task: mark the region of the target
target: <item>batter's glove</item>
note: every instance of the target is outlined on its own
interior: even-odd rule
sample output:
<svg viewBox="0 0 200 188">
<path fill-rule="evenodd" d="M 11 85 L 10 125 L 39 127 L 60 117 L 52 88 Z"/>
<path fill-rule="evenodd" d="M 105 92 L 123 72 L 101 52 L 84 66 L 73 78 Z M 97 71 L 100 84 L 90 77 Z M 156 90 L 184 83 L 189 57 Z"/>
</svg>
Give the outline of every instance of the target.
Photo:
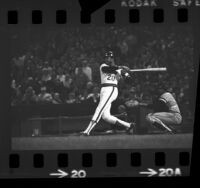
<svg viewBox="0 0 200 188">
<path fill-rule="evenodd" d="M 129 68 L 126 66 L 119 66 L 119 68 L 125 71 L 130 72 L 130 68 Z"/>
<path fill-rule="evenodd" d="M 122 66 L 124 67 L 122 68 L 128 72 L 130 71 L 130 68 L 126 66 Z"/>
<path fill-rule="evenodd" d="M 131 82 L 133 81 L 131 76 L 128 71 L 127 71 L 123 69 L 122 69 L 121 73 L 122 77 L 125 81 L 125 83 L 129 84 L 133 83 Z"/>
<path fill-rule="evenodd" d="M 121 76 L 124 78 L 131 75 L 129 73 L 127 70 L 123 69 L 121 71 Z"/>
</svg>

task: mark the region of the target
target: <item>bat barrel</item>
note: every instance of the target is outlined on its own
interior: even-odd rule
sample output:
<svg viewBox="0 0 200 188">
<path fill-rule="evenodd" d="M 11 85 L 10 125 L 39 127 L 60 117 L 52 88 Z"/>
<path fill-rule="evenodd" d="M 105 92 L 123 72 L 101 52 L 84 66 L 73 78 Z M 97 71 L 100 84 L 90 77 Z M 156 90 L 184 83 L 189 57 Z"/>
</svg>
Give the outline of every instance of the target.
<svg viewBox="0 0 200 188">
<path fill-rule="evenodd" d="M 138 69 L 133 69 L 129 71 L 133 72 L 158 72 L 167 71 L 167 68 L 165 67 L 162 67 L 158 68 L 152 68 Z"/>
</svg>

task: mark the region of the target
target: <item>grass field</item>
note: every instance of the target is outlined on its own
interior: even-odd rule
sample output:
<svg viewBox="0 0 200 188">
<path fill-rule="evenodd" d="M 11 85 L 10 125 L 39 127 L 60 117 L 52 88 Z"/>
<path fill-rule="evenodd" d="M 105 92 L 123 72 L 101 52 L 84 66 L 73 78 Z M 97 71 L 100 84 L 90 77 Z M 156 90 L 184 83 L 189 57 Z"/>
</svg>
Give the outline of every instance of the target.
<svg viewBox="0 0 200 188">
<path fill-rule="evenodd" d="M 18 137 L 12 138 L 12 149 L 15 150 L 71 150 L 76 149 L 74 150 L 89 149 L 140 149 L 175 148 L 192 148 L 192 141 L 193 135 L 188 133 L 189 134 L 178 134 L 170 135 L 166 134 L 144 135 L 128 135 L 124 134 L 108 135 L 96 135 L 87 137 L 83 136 L 73 135 L 68 135 L 56 137 L 57 136 L 30 137 Z"/>
</svg>

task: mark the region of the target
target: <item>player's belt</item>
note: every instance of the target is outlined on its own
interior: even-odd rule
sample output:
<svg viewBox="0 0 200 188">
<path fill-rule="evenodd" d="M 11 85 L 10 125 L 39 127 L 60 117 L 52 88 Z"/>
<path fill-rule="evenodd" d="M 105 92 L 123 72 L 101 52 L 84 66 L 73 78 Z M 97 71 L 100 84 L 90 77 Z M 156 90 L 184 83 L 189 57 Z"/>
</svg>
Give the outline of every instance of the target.
<svg viewBox="0 0 200 188">
<path fill-rule="evenodd" d="M 117 87 L 117 85 L 115 84 L 109 83 L 105 83 L 100 85 L 102 86 L 100 87 L 109 87 L 110 86 Z"/>
</svg>

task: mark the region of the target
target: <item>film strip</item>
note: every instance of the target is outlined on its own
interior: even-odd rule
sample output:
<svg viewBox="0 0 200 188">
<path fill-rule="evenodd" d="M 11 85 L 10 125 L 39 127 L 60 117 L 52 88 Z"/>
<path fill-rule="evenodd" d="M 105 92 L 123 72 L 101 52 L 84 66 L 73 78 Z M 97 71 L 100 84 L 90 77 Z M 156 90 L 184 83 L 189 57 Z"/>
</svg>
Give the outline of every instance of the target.
<svg viewBox="0 0 200 188">
<path fill-rule="evenodd" d="M 43 14 L 41 10 L 32 10 L 31 13 L 31 23 L 34 24 L 42 24 L 43 22 Z M 180 8 L 178 9 L 177 10 L 177 22 L 181 23 L 188 22 L 188 9 L 184 8 Z M 56 19 L 55 20 L 57 24 L 66 24 L 67 22 L 67 11 L 65 10 L 57 10 L 55 14 L 56 15 Z M 153 11 L 153 22 L 157 23 L 161 23 L 164 22 L 164 10 L 162 9 L 155 8 Z M 18 11 L 14 10 L 11 10 L 7 12 L 7 23 L 10 24 L 18 24 Z M 105 23 L 107 24 L 111 24 L 115 23 L 115 10 L 113 9 L 108 9 L 104 11 L 105 15 Z M 137 9 L 133 9 L 129 10 L 129 16 L 128 18 L 130 23 L 138 23 L 140 19 L 139 18 L 139 10 Z M 84 14 L 82 13 L 80 17 L 80 22 L 83 24 L 87 24 L 91 23 L 91 17 L 86 14 Z"/>
<path fill-rule="evenodd" d="M 43 12 L 40 10 L 32 10 L 31 12 L 31 16 L 30 23 L 33 24 L 43 24 Z M 188 9 L 186 8 L 179 8 L 175 11 L 177 11 L 177 16 L 176 18 L 178 23 L 184 23 L 188 22 Z M 7 24 L 20 24 L 18 16 L 19 15 L 17 10 L 10 10 L 8 11 L 7 12 Z M 58 24 L 66 24 L 67 22 L 67 11 L 65 10 L 58 10 L 54 13 L 56 18 L 54 21 Z M 155 8 L 152 13 L 153 17 L 153 22 L 156 23 L 163 23 L 164 21 L 164 9 Z M 115 22 L 115 10 L 113 9 L 106 9 L 104 13 L 104 19 L 106 24 L 114 24 Z M 128 19 L 130 23 L 139 23 L 140 21 L 140 16 L 139 9 L 130 9 Z M 81 13 L 80 16 L 80 22 L 83 24 L 87 24 L 91 23 L 91 18 L 88 14 Z"/>
<path fill-rule="evenodd" d="M 102 0 L 96 1 L 80 0 L 78 1 L 36 1 L 22 2 L 18 1 L 2 3 L 0 14 L 1 52 L 5 52 L 0 56 L 3 62 L 2 67 L 1 120 L 0 147 L 1 151 L 0 166 L 0 178 L 85 178 L 108 177 L 191 177 L 193 151 L 197 150 L 195 137 L 197 132 L 196 119 L 198 113 L 196 108 L 199 61 L 199 17 L 200 1 L 196 0 L 174 0 L 170 1 L 154 0 Z M 99 67 L 103 60 L 103 55 L 107 49 L 111 50 L 114 54 L 117 64 L 129 66 L 129 71 L 125 66 L 121 69 L 130 74 L 135 80 L 126 83 L 126 74 L 120 73 L 128 88 L 128 93 L 134 93 L 134 99 L 129 100 L 131 96 L 122 102 L 113 103 L 112 111 L 121 123 L 119 129 L 112 126 L 114 119 L 103 111 L 112 96 L 105 99 L 101 96 L 100 100 L 106 100 L 96 119 L 91 119 L 98 104 L 95 98 L 95 86 L 100 93 L 101 91 L 99 86 L 102 81 L 98 80 Z M 155 84 L 167 86 L 168 91 L 172 93 L 180 109 L 181 123 L 175 123 L 179 117 L 176 111 L 174 116 L 151 116 L 154 112 L 147 107 L 149 98 L 153 99 L 155 90 L 161 88 Z M 92 103 L 71 102 L 76 93 L 83 95 L 79 89 L 83 76 L 76 83 L 78 89 L 74 92 L 67 90 L 69 85 L 75 82 L 76 76 L 67 80 L 66 75 L 80 75 L 78 62 L 82 63 L 85 59 L 92 68 L 92 78 L 84 86 L 88 90 L 93 87 Z M 47 82 L 54 79 L 53 75 L 64 84 L 63 88 L 68 91 L 59 98 L 56 94 L 62 95 L 62 89 L 52 81 L 55 85 L 48 85 Z M 36 100 L 33 104 L 26 97 L 27 87 L 34 89 Z M 130 128 L 131 124 L 122 122 L 131 122 L 133 117 L 135 126 L 132 133 L 127 132 L 123 126 Z M 52 102 L 43 104 L 41 98 L 42 92 L 46 92 L 46 97 Z M 114 81 L 115 77 L 109 76 L 105 79 Z M 118 98 L 120 96 L 124 88 L 120 86 Z M 30 86 L 29 80 L 35 80 L 34 84 Z M 168 107 L 172 103 L 165 101 Z M 90 126 L 90 122 L 99 122 Z M 172 120 L 175 125 L 175 129 L 171 124 Z M 87 135 L 82 134 L 83 129 Z M 103 117 L 99 121 L 99 116 Z M 166 72 L 167 76 L 163 76 Z"/>
<path fill-rule="evenodd" d="M 107 151 L 77 152 L 62 153 L 56 152 L 44 152 L 46 153 L 32 152 L 28 153 L 24 152 L 16 154 L 11 154 L 9 157 L 9 163 L 10 173 L 12 173 L 14 178 L 20 178 L 20 176 L 38 178 L 42 176 L 45 178 L 53 177 L 51 178 L 75 178 L 98 177 L 130 177 L 130 175 L 136 177 L 174 177 L 189 176 L 188 171 L 190 163 L 190 152 L 184 149 L 183 152 L 179 152 L 173 150 L 169 150 L 162 152 L 158 150 L 158 152 L 151 150 L 142 151 L 138 150 L 134 151 Z M 46 175 L 44 177 L 41 173 L 45 171 Z M 97 174 L 96 169 L 100 170 Z M 50 169 L 55 169 L 53 171 Z M 51 159 L 48 157 L 51 156 Z M 51 162 L 54 161 L 54 164 Z M 147 167 L 151 166 L 151 168 Z"/>
</svg>

